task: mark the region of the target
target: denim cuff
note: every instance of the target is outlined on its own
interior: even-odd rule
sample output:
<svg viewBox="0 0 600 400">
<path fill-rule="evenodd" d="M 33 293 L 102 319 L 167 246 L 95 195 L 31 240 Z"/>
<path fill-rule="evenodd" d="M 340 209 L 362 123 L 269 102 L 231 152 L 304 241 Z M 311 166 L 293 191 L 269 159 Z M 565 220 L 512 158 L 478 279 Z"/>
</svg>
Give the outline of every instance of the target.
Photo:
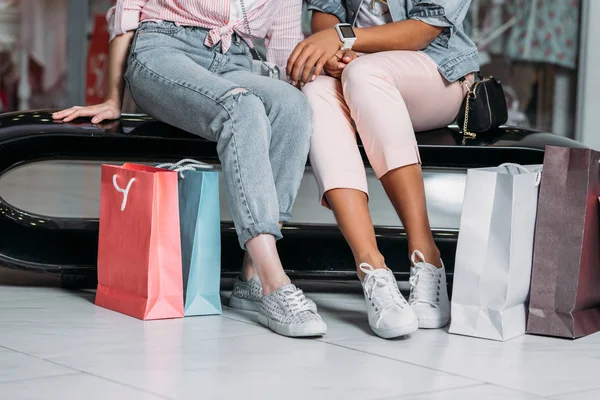
<svg viewBox="0 0 600 400">
<path fill-rule="evenodd" d="M 327 0 L 307 0 L 307 7 L 309 11 L 316 11 L 336 16 L 342 23 L 346 22 L 346 11 L 344 7 L 339 3 L 335 1 Z"/>
<path fill-rule="evenodd" d="M 449 48 L 449 42 L 452 36 L 455 34 L 456 30 L 455 26 L 444 16 L 434 16 L 426 17 L 414 16 L 410 19 L 420 21 L 432 26 L 436 27 L 443 28 L 442 32 L 439 35 L 434 41 L 440 44 L 445 48 Z"/>
<path fill-rule="evenodd" d="M 279 222 L 288 222 L 292 219 L 292 215 L 289 213 L 280 213 L 279 216 Z"/>
<path fill-rule="evenodd" d="M 269 234 L 274 236 L 277 241 L 283 238 L 283 236 L 277 224 L 267 223 L 259 223 L 250 226 L 246 228 L 238 234 L 238 238 L 240 245 L 243 250 L 246 250 L 246 243 L 251 239 L 259 235 L 264 234 Z"/>
</svg>

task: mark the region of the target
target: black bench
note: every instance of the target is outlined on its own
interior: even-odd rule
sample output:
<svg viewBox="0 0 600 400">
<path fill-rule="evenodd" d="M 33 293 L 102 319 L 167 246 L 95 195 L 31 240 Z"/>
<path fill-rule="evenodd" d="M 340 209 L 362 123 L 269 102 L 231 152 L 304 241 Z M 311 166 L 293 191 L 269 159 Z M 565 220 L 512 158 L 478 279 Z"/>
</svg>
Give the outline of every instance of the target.
<svg viewBox="0 0 600 400">
<path fill-rule="evenodd" d="M 120 121 L 105 125 L 94 125 L 87 121 L 65 124 L 51 121 L 50 111 L 0 114 L 0 175 L 25 164 L 47 160 L 87 160 L 149 162 L 176 161 L 183 158 L 192 158 L 211 163 L 218 163 L 215 144 L 142 115 L 124 115 Z M 0 195 L 0 266 L 40 271 L 61 275 L 63 286 L 72 287 L 93 286 L 95 278 L 98 225 L 97 219 L 57 218 L 32 214 L 6 202 Z M 494 166 L 507 162 L 534 164 L 542 162 L 545 144 L 572 147 L 582 147 L 578 143 L 552 134 L 508 128 L 504 128 L 464 144 L 456 128 L 452 127 L 418 134 L 419 145 L 424 168 L 432 168 L 439 171 Z M 285 267 L 296 277 L 333 277 L 338 278 L 354 276 L 354 267 L 351 255 L 337 228 L 333 225 L 299 224 L 286 231 L 286 239 L 278 244 Z M 406 265 L 407 258 L 404 231 L 399 227 L 376 228 L 380 246 L 389 263 L 399 269 L 393 271 L 401 278 L 405 278 L 409 270 L 398 266 Z M 242 255 L 231 223 L 223 223 L 223 275 L 234 275 L 239 271 Z M 434 233 L 450 273 L 452 270 L 458 232 L 454 230 L 436 230 Z"/>
</svg>

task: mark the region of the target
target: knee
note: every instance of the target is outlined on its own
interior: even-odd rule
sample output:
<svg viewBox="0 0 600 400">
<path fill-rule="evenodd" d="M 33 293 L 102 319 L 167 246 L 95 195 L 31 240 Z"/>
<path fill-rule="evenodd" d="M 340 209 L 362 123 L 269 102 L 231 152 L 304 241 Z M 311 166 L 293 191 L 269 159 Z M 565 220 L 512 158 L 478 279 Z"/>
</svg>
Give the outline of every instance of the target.
<svg viewBox="0 0 600 400">
<path fill-rule="evenodd" d="M 275 97 L 272 102 L 276 109 L 277 116 L 280 117 L 285 118 L 289 123 L 303 125 L 307 125 L 307 121 L 310 121 L 312 117 L 312 110 L 309 102 L 306 96 L 299 90 L 290 85 L 289 87 L 276 93 Z"/>
<path fill-rule="evenodd" d="M 313 106 L 313 107 L 322 101 L 330 101 L 331 98 L 335 98 L 338 92 L 337 87 L 339 84 L 339 80 L 323 75 L 318 77 L 315 81 L 307 83 L 302 89 L 302 92 Z"/>
<path fill-rule="evenodd" d="M 240 124 L 247 127 L 252 126 L 259 128 L 260 132 L 268 132 L 269 121 L 267 115 L 267 111 L 261 99 L 256 95 L 243 88 L 237 88 L 231 90 L 221 97 L 220 101 L 223 107 L 227 112 L 228 116 L 236 126 Z M 248 130 L 246 129 L 238 129 L 238 133 Z M 258 134 L 259 132 L 254 133 Z"/>
<path fill-rule="evenodd" d="M 360 88 L 361 90 L 365 87 L 368 87 L 374 84 L 377 79 L 382 78 L 381 72 L 371 61 L 367 55 L 356 59 L 351 62 L 345 67 L 341 77 L 342 84 L 344 93 L 352 90 L 355 88 Z"/>
<path fill-rule="evenodd" d="M 289 114 L 287 114 L 289 119 L 287 122 L 289 124 L 294 145 L 300 152 L 308 153 L 311 138 L 313 130 L 313 112 L 310 104 L 307 98 L 298 90 L 296 90 L 296 98 L 290 101 L 288 105 Z"/>
<path fill-rule="evenodd" d="M 294 89 L 293 91 L 294 95 L 288 100 L 289 104 L 288 109 L 290 109 L 294 116 L 297 120 L 302 121 L 302 124 L 310 128 L 312 119 L 312 110 L 311 105 L 308 99 L 300 90 Z"/>
<path fill-rule="evenodd" d="M 217 134 L 218 140 L 217 150 L 220 151 L 227 147 L 231 142 L 232 138 L 237 138 L 238 145 L 242 146 L 251 143 L 256 146 L 261 145 L 268 146 L 270 139 L 270 123 L 264 106 L 260 98 L 250 92 L 246 89 L 233 89 L 221 96 L 218 101 L 220 105 L 221 111 L 212 121 L 211 126 L 215 131 L 221 131 Z"/>
<path fill-rule="evenodd" d="M 257 117 L 266 116 L 266 112 L 263 104 L 260 98 L 244 88 L 234 88 L 225 93 L 218 101 L 232 114 L 235 113 L 243 113 L 250 117 Z"/>
<path fill-rule="evenodd" d="M 275 99 L 273 99 L 274 117 L 280 119 L 285 127 L 287 132 L 297 140 L 308 142 L 312 132 L 312 108 L 306 96 L 301 91 L 296 89 L 290 85 L 290 87 L 277 93 Z M 274 132 L 274 134 L 279 134 L 279 132 Z"/>
</svg>

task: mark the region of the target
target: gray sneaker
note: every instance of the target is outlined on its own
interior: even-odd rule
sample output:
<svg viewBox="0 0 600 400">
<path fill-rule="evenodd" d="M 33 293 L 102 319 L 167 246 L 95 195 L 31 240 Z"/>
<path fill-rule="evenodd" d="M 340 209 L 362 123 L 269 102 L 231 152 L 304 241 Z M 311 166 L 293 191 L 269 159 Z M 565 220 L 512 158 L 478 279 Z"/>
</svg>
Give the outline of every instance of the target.
<svg viewBox="0 0 600 400">
<path fill-rule="evenodd" d="M 234 284 L 232 293 L 229 300 L 229 307 L 237 309 L 252 311 L 258 311 L 260 302 L 263 296 L 262 285 L 258 276 L 256 274 L 253 278 L 247 281 L 243 281 L 238 277 Z M 307 302 L 309 303 L 310 309 L 316 313 L 317 311 L 317 307 L 313 300 L 306 298 Z"/>
<path fill-rule="evenodd" d="M 309 303 L 302 291 L 292 284 L 289 284 L 266 296 L 263 296 L 260 303 L 258 312 L 259 322 L 264 326 L 283 336 L 294 337 L 312 337 L 325 335 L 327 331 L 327 327 L 320 316 L 311 308 Z"/>
</svg>

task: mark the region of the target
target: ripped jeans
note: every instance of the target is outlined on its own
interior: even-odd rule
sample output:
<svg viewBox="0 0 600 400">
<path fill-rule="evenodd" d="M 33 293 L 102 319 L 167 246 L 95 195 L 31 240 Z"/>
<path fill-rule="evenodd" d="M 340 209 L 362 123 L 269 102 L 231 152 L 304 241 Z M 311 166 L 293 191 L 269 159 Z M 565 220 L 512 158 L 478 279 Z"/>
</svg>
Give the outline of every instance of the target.
<svg viewBox="0 0 600 400">
<path fill-rule="evenodd" d="M 227 197 L 240 244 L 244 249 L 246 241 L 260 234 L 270 234 L 279 239 L 283 237 L 277 223 L 291 220 L 291 212 L 305 168 L 312 128 L 311 106 L 301 92 L 285 82 L 252 74 L 250 48 L 234 34 L 232 48 L 223 55 L 219 44 L 212 48 L 205 47 L 204 43 L 207 33 L 204 29 L 179 26 L 169 22 L 144 22 L 135 35 L 125 76 L 134 100 L 143 111 L 157 119 L 217 143 L 217 149 L 223 172 Z"/>
</svg>

